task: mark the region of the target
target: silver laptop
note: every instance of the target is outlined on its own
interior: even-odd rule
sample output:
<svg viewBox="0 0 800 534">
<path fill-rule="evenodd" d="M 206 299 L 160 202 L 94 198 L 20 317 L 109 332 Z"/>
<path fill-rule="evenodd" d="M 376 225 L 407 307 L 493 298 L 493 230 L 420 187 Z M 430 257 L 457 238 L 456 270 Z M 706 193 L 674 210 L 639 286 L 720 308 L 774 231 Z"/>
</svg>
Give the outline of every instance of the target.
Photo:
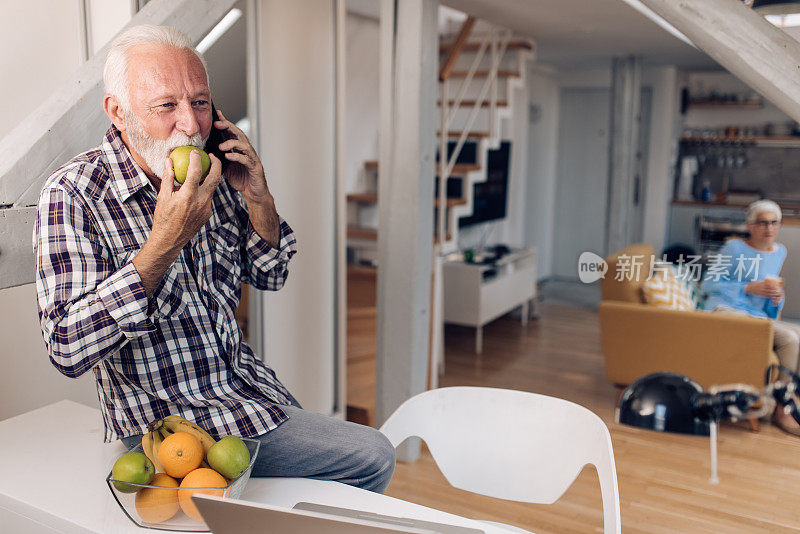
<svg viewBox="0 0 800 534">
<path fill-rule="evenodd" d="M 292 509 L 233 499 L 224 499 L 220 497 L 196 494 L 192 498 L 211 531 L 217 534 L 248 534 L 269 533 L 294 534 L 484 534 L 483 530 L 424 521 L 415 519 L 394 517 L 347 509 L 309 503 L 300 503 Z"/>
</svg>

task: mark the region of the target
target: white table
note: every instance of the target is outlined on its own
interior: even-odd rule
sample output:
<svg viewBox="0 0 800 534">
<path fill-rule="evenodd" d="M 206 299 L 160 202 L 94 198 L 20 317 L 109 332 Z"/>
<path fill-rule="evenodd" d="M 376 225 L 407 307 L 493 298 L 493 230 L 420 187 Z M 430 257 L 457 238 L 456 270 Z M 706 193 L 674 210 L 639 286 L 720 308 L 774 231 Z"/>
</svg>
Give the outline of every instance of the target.
<svg viewBox="0 0 800 534">
<path fill-rule="evenodd" d="M 125 449 L 121 442 L 103 444 L 103 424 L 99 411 L 70 401 L 63 401 L 0 422 L 0 531 L 11 534 L 70 533 L 126 534 L 151 532 L 135 525 L 125 516 L 108 489 L 105 479 L 115 460 Z M 504 529 L 408 502 L 333 482 L 282 478 L 252 478 L 240 499 L 280 506 L 291 507 L 302 501 L 366 510 L 382 514 L 415 518 L 482 529 L 488 534 L 507 533 Z"/>
</svg>

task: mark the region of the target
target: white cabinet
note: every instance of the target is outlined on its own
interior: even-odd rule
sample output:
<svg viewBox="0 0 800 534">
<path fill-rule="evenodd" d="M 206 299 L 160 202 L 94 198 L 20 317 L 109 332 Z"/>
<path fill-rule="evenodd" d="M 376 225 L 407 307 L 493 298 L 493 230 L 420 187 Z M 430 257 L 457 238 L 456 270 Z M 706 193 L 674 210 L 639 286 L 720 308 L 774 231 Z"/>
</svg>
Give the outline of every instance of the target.
<svg viewBox="0 0 800 534">
<path fill-rule="evenodd" d="M 444 322 L 476 328 L 476 351 L 479 355 L 482 351 L 482 326 L 522 305 L 522 323 L 526 324 L 530 311 L 530 306 L 536 295 L 536 250 L 532 248 L 512 251 L 493 263 L 487 264 L 468 263 L 461 261 L 446 262 L 443 266 L 444 290 Z"/>
</svg>

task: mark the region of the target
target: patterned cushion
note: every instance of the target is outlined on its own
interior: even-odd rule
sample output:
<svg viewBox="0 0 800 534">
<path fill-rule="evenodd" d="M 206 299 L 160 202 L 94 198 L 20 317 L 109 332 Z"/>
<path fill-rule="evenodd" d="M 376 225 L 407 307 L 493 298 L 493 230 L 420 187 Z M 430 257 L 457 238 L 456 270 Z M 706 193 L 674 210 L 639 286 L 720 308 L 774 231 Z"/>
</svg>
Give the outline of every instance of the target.
<svg viewBox="0 0 800 534">
<path fill-rule="evenodd" d="M 702 273 L 700 263 L 686 263 L 677 265 L 673 264 L 668 264 L 671 266 L 673 276 L 679 280 L 684 286 L 689 295 L 696 310 L 702 309 L 706 296 L 698 282 Z M 658 263 L 668 263 L 664 259 Z"/>
<path fill-rule="evenodd" d="M 652 275 L 643 285 L 642 289 L 646 303 L 660 308 L 691 311 L 697 309 L 697 305 L 687 287 L 687 283 L 676 276 L 676 272 L 672 264 L 661 262 L 655 262 Z"/>
<path fill-rule="evenodd" d="M 690 297 L 695 310 L 703 309 L 703 305 L 706 296 L 702 291 L 698 282 L 694 278 L 688 277 L 681 278 L 675 271 L 675 276 L 683 283 Z M 674 265 L 673 268 L 675 270 Z"/>
</svg>

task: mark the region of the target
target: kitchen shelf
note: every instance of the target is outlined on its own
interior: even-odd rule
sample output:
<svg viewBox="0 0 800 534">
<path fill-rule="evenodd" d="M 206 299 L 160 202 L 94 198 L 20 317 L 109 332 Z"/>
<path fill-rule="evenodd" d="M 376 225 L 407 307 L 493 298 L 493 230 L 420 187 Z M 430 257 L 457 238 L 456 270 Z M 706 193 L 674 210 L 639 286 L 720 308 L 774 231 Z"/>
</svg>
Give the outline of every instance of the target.
<svg viewBox="0 0 800 534">
<path fill-rule="evenodd" d="M 763 108 L 764 104 L 760 101 L 744 101 L 726 102 L 718 101 L 696 100 L 688 102 L 688 107 L 708 109 L 713 108 L 720 108 L 729 109 L 733 108 L 750 109 L 758 109 Z"/>
<path fill-rule="evenodd" d="M 748 145 L 760 147 L 783 148 L 800 148 L 800 137 L 796 136 L 770 136 L 748 137 L 719 137 L 709 138 L 690 136 L 683 136 L 680 140 L 684 143 L 711 144 L 724 145 Z"/>
</svg>

